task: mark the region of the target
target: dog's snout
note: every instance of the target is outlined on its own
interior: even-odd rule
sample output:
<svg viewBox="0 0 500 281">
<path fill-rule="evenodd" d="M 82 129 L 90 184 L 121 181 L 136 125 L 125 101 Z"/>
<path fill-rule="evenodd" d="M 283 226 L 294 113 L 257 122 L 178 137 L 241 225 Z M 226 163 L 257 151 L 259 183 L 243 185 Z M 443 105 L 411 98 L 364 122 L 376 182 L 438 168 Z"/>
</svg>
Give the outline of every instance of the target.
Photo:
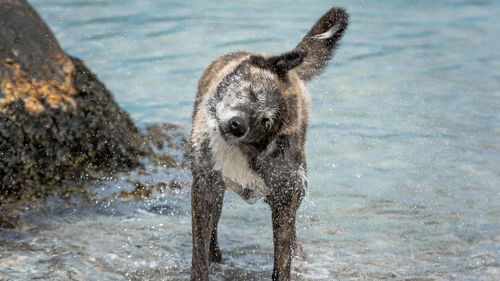
<svg viewBox="0 0 500 281">
<path fill-rule="evenodd" d="M 239 117 L 232 117 L 228 122 L 228 132 L 237 137 L 241 137 L 242 136 L 247 132 L 248 128 L 247 122 L 243 119 Z"/>
<path fill-rule="evenodd" d="M 237 130 L 241 127 L 242 127 L 244 122 L 243 119 L 242 119 L 238 117 L 233 117 L 232 119 L 231 117 L 230 123 L 231 129 L 236 130 Z"/>
</svg>

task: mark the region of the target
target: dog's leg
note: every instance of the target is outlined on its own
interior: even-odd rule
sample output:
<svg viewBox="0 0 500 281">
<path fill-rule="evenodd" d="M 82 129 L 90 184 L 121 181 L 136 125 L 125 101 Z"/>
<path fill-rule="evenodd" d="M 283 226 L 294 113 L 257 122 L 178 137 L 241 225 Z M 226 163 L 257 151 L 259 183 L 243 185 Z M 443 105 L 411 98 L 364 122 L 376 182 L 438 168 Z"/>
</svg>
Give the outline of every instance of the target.
<svg viewBox="0 0 500 281">
<path fill-rule="evenodd" d="M 223 201 L 224 191 L 223 189 L 219 197 L 217 198 L 216 207 L 215 205 L 216 209 L 214 215 L 213 226 L 210 245 L 209 260 L 211 262 L 221 262 L 222 258 L 221 251 L 218 242 L 217 234 L 218 228 L 218 222 L 222 211 Z"/>
<path fill-rule="evenodd" d="M 272 203 L 271 204 L 273 231 L 274 253 L 274 265 L 272 277 L 272 280 L 290 280 L 291 261 L 296 241 L 296 235 L 295 222 L 296 212 L 300 203 L 300 196 L 297 194 L 292 194 L 285 200 L 278 200 Z"/>
<path fill-rule="evenodd" d="M 193 246 L 192 261 L 191 280 L 195 280 L 208 281 L 209 269 L 210 246 L 212 239 L 212 234 L 217 220 L 220 213 L 224 191 L 223 185 L 219 173 L 211 172 L 203 175 L 198 174 L 193 176 L 192 197 L 192 228 Z"/>
</svg>

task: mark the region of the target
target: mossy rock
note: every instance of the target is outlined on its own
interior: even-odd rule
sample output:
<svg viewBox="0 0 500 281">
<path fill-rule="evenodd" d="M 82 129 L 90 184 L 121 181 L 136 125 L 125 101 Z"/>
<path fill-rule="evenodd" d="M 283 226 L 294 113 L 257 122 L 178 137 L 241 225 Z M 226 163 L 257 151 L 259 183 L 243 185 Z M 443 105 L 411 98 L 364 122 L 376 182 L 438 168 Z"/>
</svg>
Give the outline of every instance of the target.
<svg viewBox="0 0 500 281">
<path fill-rule="evenodd" d="M 139 165 L 139 156 L 152 153 L 152 149 L 145 144 L 145 140 L 127 113 L 118 106 L 112 95 L 91 71 L 79 59 L 69 56 L 62 50 L 53 34 L 33 8 L 24 0 L 5 0 L 0 2 L 0 213 L 7 201 L 23 198 L 41 198 L 68 184 L 82 181 L 104 173 L 113 173 L 134 168 Z"/>
</svg>

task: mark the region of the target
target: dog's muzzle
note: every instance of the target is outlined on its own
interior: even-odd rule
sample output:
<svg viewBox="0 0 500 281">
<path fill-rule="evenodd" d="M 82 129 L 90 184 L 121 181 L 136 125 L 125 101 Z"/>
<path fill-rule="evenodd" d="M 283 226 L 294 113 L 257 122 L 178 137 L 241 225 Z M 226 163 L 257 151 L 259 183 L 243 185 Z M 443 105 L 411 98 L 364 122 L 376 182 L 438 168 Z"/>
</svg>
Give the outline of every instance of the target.
<svg viewBox="0 0 500 281">
<path fill-rule="evenodd" d="M 243 118 L 237 117 L 233 117 L 221 124 L 221 128 L 224 134 L 228 133 L 238 138 L 244 135 L 245 135 L 248 130 L 248 124 Z"/>
</svg>

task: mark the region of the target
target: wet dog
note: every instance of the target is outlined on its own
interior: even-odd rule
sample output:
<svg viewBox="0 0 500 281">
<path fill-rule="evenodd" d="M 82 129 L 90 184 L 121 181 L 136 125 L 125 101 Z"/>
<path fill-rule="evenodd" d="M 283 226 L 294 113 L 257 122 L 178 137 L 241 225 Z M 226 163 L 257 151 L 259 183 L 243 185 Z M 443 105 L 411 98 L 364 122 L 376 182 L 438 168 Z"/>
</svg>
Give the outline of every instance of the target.
<svg viewBox="0 0 500 281">
<path fill-rule="evenodd" d="M 322 72 L 338 44 L 348 24 L 348 16 L 343 9 L 333 8 L 320 18 L 303 39 L 291 52 L 275 56 L 244 52 L 229 53 L 218 58 L 205 69 L 200 79 L 194 108 L 189 150 L 193 178 L 192 193 L 192 228 L 193 246 L 191 280 L 209 280 L 209 262 L 221 262 L 221 254 L 217 237 L 217 226 L 221 211 L 225 189 L 229 188 L 249 202 L 253 202 L 258 198 L 262 198 L 271 206 L 274 247 L 274 265 L 272 280 L 289 280 L 292 255 L 296 247 L 295 216 L 307 187 L 305 144 L 310 108 L 310 96 L 304 84 Z"/>
</svg>

